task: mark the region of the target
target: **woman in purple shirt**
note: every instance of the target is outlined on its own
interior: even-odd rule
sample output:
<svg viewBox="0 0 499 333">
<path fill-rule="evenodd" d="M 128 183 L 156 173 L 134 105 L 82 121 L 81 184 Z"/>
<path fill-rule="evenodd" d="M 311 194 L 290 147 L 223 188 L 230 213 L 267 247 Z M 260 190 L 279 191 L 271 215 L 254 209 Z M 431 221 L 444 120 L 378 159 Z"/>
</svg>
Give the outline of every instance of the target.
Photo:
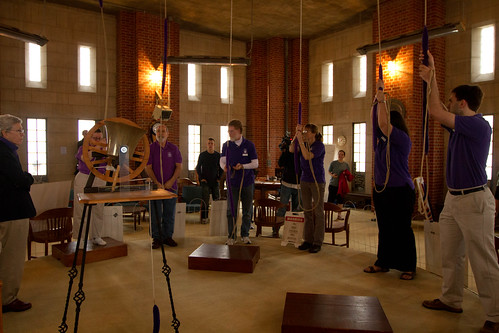
<svg viewBox="0 0 499 333">
<path fill-rule="evenodd" d="M 319 132 L 317 126 L 313 124 L 307 124 L 302 133 L 302 125 L 298 124 L 296 128 L 296 134 L 290 146 L 290 153 L 295 151 L 294 141 L 298 139 L 300 158 L 300 166 L 302 171 L 300 182 L 303 207 L 305 218 L 304 237 L 304 241 L 299 247 L 300 250 L 309 250 L 310 253 L 316 253 L 320 251 L 324 238 L 325 227 L 324 216 L 324 205 L 325 175 L 324 164 L 325 148 L 322 142 L 322 136 Z"/>
<path fill-rule="evenodd" d="M 400 278 L 404 280 L 413 280 L 416 270 L 416 251 L 414 234 L 411 225 L 415 196 L 414 185 L 408 169 L 408 159 L 412 144 L 409 136 L 407 127 L 401 114 L 396 111 L 390 111 L 390 123 L 388 123 L 384 90 L 384 83 L 380 80 L 377 85 L 377 92 L 376 101 L 378 106 L 377 119 L 377 126 L 375 130 L 376 139 L 374 168 L 375 188 L 373 196 L 378 226 L 378 250 L 377 259 L 374 265 L 365 268 L 364 272 L 368 273 L 387 272 L 391 268 L 402 271 Z M 387 163 L 387 149 L 389 153 L 389 158 Z"/>
</svg>

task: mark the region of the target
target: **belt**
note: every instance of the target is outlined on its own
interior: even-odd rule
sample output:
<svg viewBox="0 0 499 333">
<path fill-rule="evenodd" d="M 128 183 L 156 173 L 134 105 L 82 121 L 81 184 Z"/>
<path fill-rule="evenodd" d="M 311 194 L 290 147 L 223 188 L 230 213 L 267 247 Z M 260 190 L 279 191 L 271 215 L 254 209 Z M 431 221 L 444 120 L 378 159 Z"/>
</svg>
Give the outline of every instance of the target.
<svg viewBox="0 0 499 333">
<path fill-rule="evenodd" d="M 464 190 L 452 190 L 454 191 L 449 190 L 449 193 L 453 195 L 465 195 L 476 192 L 480 191 L 484 191 L 485 190 L 485 186 L 486 185 L 470 189 Z"/>
</svg>

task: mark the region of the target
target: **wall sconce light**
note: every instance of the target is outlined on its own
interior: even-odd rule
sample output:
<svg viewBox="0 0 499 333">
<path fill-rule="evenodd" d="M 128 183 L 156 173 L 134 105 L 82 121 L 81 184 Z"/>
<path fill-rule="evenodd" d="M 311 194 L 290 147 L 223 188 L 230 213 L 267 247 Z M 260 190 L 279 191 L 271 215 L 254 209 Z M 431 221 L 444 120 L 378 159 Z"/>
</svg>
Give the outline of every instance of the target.
<svg viewBox="0 0 499 333">
<path fill-rule="evenodd" d="M 393 76 L 397 72 L 399 71 L 399 67 L 398 63 L 394 60 L 392 61 L 388 61 L 387 65 L 387 69 Z"/>
<path fill-rule="evenodd" d="M 155 85 L 161 85 L 162 83 L 162 71 L 156 70 L 152 70 L 150 76 L 150 81 Z"/>
</svg>

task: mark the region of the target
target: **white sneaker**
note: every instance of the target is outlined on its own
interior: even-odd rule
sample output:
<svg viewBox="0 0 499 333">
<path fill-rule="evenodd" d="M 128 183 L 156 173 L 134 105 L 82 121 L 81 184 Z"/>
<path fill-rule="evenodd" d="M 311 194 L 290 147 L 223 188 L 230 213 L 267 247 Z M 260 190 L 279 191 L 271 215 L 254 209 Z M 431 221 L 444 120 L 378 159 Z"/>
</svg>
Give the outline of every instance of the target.
<svg viewBox="0 0 499 333">
<path fill-rule="evenodd" d="M 237 242 L 232 238 L 230 238 L 226 241 L 225 245 L 233 245 Z"/>
<path fill-rule="evenodd" d="M 105 246 L 107 244 L 103 239 L 99 237 L 95 237 L 94 239 L 93 237 L 93 244 L 101 246 Z"/>
<path fill-rule="evenodd" d="M 242 242 L 245 244 L 251 244 L 250 238 L 246 236 L 242 238 Z"/>
</svg>

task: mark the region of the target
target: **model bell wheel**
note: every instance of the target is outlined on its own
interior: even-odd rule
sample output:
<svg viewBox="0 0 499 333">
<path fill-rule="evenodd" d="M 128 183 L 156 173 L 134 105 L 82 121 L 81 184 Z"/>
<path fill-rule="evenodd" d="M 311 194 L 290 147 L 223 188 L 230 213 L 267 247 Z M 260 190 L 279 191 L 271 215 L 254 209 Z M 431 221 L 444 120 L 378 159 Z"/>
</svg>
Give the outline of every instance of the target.
<svg viewBox="0 0 499 333">
<path fill-rule="evenodd" d="M 121 183 L 135 178 L 141 174 L 147 164 L 149 157 L 149 142 L 144 130 L 133 122 L 123 118 L 109 118 L 98 122 L 89 131 L 85 137 L 83 142 L 82 155 L 83 160 L 93 175 L 107 182 L 116 182 Z M 119 150 L 125 147 L 129 148 L 129 164 L 120 166 L 129 172 L 122 173 L 117 167 L 119 163 Z M 96 141 L 92 139 L 93 134 L 100 128 L 105 139 L 102 141 Z M 104 174 L 98 171 L 105 168 Z"/>
</svg>

